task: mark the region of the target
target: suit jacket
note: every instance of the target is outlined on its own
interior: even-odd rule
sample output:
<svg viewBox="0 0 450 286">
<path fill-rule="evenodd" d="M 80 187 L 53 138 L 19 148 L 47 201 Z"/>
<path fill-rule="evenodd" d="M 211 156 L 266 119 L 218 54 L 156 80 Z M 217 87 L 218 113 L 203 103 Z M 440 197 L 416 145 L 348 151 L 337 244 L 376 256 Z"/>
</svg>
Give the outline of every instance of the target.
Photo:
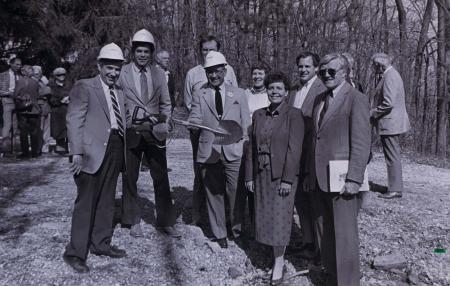
<svg viewBox="0 0 450 286">
<path fill-rule="evenodd" d="M 270 139 L 270 157 L 272 180 L 281 179 L 281 181 L 293 184 L 299 172 L 300 164 L 300 160 L 302 152 L 302 145 L 304 133 L 304 125 L 303 118 L 301 111 L 288 105 L 285 101 L 278 109 L 279 114 Z M 258 169 L 258 147 L 262 139 L 261 135 L 267 111 L 265 107 L 254 112 L 252 121 L 251 132 L 249 135 L 249 145 L 251 149 L 245 156 L 245 175 L 246 181 L 255 180 Z"/>
<path fill-rule="evenodd" d="M 231 161 L 241 159 L 243 152 L 243 142 L 247 140 L 248 136 L 248 127 L 251 125 L 248 104 L 244 90 L 227 84 L 225 84 L 225 99 L 222 118 L 224 120 L 232 120 L 236 122 L 241 126 L 243 133 L 243 140 L 229 145 L 218 145 L 213 143 L 215 137 L 212 132 L 204 130 L 200 130 L 199 143 L 197 155 L 197 162 L 202 163 L 215 163 L 219 161 L 222 148 L 227 160 Z M 219 118 L 215 106 L 215 100 L 213 90 L 208 84 L 204 84 L 201 88 L 194 93 L 191 113 L 188 120 L 193 123 L 200 124 L 213 128 L 219 127 Z"/>
<path fill-rule="evenodd" d="M 362 184 L 364 176 L 364 172 L 368 161 L 371 143 L 371 129 L 369 117 L 369 102 L 368 97 L 356 90 L 349 83 L 345 82 L 336 96 L 335 96 L 323 118 L 321 126 L 318 126 L 319 115 L 323 107 L 325 97 L 328 96 L 328 91 L 321 94 L 316 98 L 313 110 L 311 143 L 310 143 L 312 155 L 309 161 L 309 189 L 314 190 L 317 179 L 321 191 L 329 191 L 328 173 L 329 163 L 330 160 L 349 160 L 349 166 L 346 179 Z"/>
<path fill-rule="evenodd" d="M 31 78 L 25 76 L 21 76 L 16 82 L 15 91 L 14 89 L 13 97 L 15 100 L 19 99 L 24 96 L 29 97 L 31 101 L 31 105 L 30 110 L 24 111 L 18 111 L 22 114 L 35 115 L 41 114 L 41 110 L 38 104 L 39 92 L 39 85 L 37 81 Z"/>
<path fill-rule="evenodd" d="M 410 123 L 405 104 L 405 92 L 402 79 L 398 71 L 392 67 L 386 71 L 377 86 L 374 96 L 371 100 L 371 112 L 370 110 L 371 117 L 377 130 L 380 135 L 393 135 L 405 133 L 410 129 Z"/>
<path fill-rule="evenodd" d="M 132 66 L 133 62 L 123 66 L 120 77 L 118 82 L 118 86 L 121 87 L 125 95 L 129 111 L 132 113 L 135 107 L 139 106 L 145 109 L 149 114 L 164 114 L 169 119 L 171 115 L 171 102 L 168 87 L 166 80 L 164 71 L 159 67 L 152 65 L 149 66 L 153 87 L 153 92 L 150 94 L 148 102 L 143 102 L 136 88 L 133 76 Z M 153 135 L 156 133 L 158 138 L 162 137 L 163 141 L 164 141 L 168 133 L 168 126 L 167 122 L 157 124 L 151 128 L 144 130 L 131 125 L 131 116 L 128 116 L 127 124 L 129 128 L 127 135 L 127 144 L 128 148 L 135 148 L 139 143 L 142 136 L 146 139 L 150 137 L 155 138 L 150 133 L 151 131 Z"/>
<path fill-rule="evenodd" d="M 171 71 L 168 75 L 168 81 L 167 81 L 170 98 L 172 106 L 173 109 L 176 105 L 175 90 L 175 80 L 174 76 L 172 72 Z"/>
<path fill-rule="evenodd" d="M 68 134 L 70 155 L 83 155 L 82 171 L 86 173 L 93 174 L 97 172 L 101 165 L 106 154 L 105 154 L 111 130 L 110 114 L 101 81 L 100 76 L 96 76 L 95 78 L 83 79 L 76 82 L 69 94 L 70 100 L 66 117 L 67 133 Z M 115 88 L 121 111 L 122 121 L 126 122 L 127 107 L 122 90 Z"/>
<path fill-rule="evenodd" d="M 327 90 L 322 81 L 318 78 L 316 78 L 312 84 L 312 85 L 308 92 L 301 108 L 301 110 L 303 114 L 303 116 L 307 117 L 311 117 L 313 107 L 316 96 L 322 93 Z M 289 92 L 288 99 L 288 104 L 292 107 L 295 101 L 296 92 L 297 93 L 301 88 L 300 86 L 300 88 L 292 90 L 293 91 Z"/>
</svg>

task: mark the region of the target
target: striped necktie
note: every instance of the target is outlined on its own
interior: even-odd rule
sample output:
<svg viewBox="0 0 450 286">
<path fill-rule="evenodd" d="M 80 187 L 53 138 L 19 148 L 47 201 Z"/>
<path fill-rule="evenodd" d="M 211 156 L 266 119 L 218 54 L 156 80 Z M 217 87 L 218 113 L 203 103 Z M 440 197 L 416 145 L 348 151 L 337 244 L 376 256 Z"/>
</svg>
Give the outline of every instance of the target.
<svg viewBox="0 0 450 286">
<path fill-rule="evenodd" d="M 112 105 L 116 120 L 118 127 L 118 131 L 120 136 L 123 137 L 124 135 L 124 130 L 123 123 L 119 107 L 118 102 L 116 96 L 114 92 L 114 89 L 110 87 L 110 93 Z"/>
</svg>

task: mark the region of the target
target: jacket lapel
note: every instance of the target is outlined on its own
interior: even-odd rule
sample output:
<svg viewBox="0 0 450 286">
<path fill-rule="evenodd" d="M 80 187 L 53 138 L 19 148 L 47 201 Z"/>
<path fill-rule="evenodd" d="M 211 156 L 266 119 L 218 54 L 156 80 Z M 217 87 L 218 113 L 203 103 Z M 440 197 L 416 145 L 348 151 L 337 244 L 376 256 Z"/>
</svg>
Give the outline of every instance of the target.
<svg viewBox="0 0 450 286">
<path fill-rule="evenodd" d="M 215 103 L 211 100 L 213 100 L 212 96 L 210 96 L 210 92 L 213 90 L 211 88 L 205 87 L 207 88 L 202 88 L 201 91 L 200 97 L 204 100 L 214 116 L 219 120 L 219 117 L 215 107 Z"/>
<path fill-rule="evenodd" d="M 321 126 L 318 127 L 320 128 L 326 124 L 329 120 L 340 108 L 344 101 L 346 95 L 350 89 L 351 87 L 352 89 L 351 85 L 346 82 L 345 81 L 343 85 L 341 88 L 338 93 L 334 97 L 327 111 L 324 115 Z"/>
<path fill-rule="evenodd" d="M 96 96 L 109 122 L 110 122 L 110 118 L 108 105 L 106 100 L 105 95 L 101 81 L 101 79 L 99 75 L 94 81 L 95 93 Z"/>
<path fill-rule="evenodd" d="M 124 71 L 125 75 L 124 78 L 126 85 L 126 86 L 130 88 L 132 92 L 133 98 L 129 98 L 134 101 L 137 105 L 144 106 L 144 102 L 141 99 L 136 88 L 132 70 L 132 62 L 124 67 Z"/>
</svg>

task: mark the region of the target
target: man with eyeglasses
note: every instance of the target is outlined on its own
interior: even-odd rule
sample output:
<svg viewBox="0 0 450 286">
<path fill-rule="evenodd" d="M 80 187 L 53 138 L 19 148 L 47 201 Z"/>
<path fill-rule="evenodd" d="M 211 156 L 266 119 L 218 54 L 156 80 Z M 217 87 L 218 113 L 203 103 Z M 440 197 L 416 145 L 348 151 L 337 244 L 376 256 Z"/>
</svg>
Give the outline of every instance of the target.
<svg viewBox="0 0 450 286">
<path fill-rule="evenodd" d="M 320 59 L 318 55 L 311 52 L 307 51 L 299 54 L 296 59 L 300 84 L 300 87 L 290 92 L 288 102 L 292 106 L 301 110 L 304 117 L 305 122 L 310 121 L 314 102 L 317 96 L 326 90 L 326 88 L 320 78 L 317 77 L 318 66 Z M 297 251 L 298 255 L 304 258 L 314 260 L 318 255 L 318 248 L 317 241 L 315 237 L 312 208 L 313 193 L 308 190 L 308 188 L 303 186 L 304 183 L 307 183 L 304 177 L 304 172 L 301 173 L 300 181 L 296 195 L 295 205 L 299 218 L 302 234 L 302 242 Z M 300 170 L 305 170 L 308 154 L 308 144 L 303 144 L 301 164 Z M 311 130 L 305 129 L 305 138 L 311 137 Z M 311 124 L 305 124 L 306 128 Z M 305 143 L 309 142 L 307 139 Z"/>
<path fill-rule="evenodd" d="M 370 139 L 369 102 L 367 97 L 352 87 L 346 80 L 349 70 L 348 63 L 341 54 L 330 54 L 323 57 L 319 65 L 319 76 L 328 90 L 316 97 L 310 123 L 312 128 L 311 145 L 311 156 L 309 160 L 308 176 L 309 188 L 316 193 L 313 210 L 316 218 L 316 227 L 322 262 L 327 274 L 326 285 L 343 285 L 347 286 L 360 285 L 359 252 L 359 244 L 357 220 L 359 205 L 357 195 L 364 178 L 364 174 L 370 151 Z M 334 160 L 348 160 L 348 171 L 346 176 L 345 183 L 340 192 L 330 192 L 328 174 L 330 162 Z"/>
<path fill-rule="evenodd" d="M 227 248 L 227 232 L 225 198 L 228 198 L 230 223 L 232 230 L 232 238 L 240 237 L 241 225 L 235 215 L 235 205 L 239 171 L 243 152 L 243 144 L 247 139 L 247 130 L 250 124 L 250 118 L 248 104 L 244 90 L 225 83 L 227 61 L 221 52 L 211 51 L 206 55 L 204 66 L 208 82 L 203 84 L 201 88 L 194 93 L 191 113 L 188 118 L 190 122 L 217 129 L 221 120 L 235 121 L 242 128 L 243 138 L 239 141 L 229 145 L 214 144 L 215 136 L 211 131 L 200 130 L 198 151 L 196 159 L 200 166 L 200 170 L 206 193 L 207 206 L 210 225 L 215 241 L 223 248 Z"/>
<path fill-rule="evenodd" d="M 208 79 L 205 72 L 204 66 L 206 55 L 211 51 L 220 51 L 221 44 L 215 36 L 209 35 L 208 36 L 200 38 L 199 47 L 201 58 L 201 64 L 198 65 L 190 69 L 187 73 L 185 81 L 184 94 L 184 103 L 189 113 L 191 112 L 193 99 L 194 91 L 200 89 L 204 84 L 208 82 Z M 200 223 L 201 219 L 201 210 L 204 203 L 204 192 L 199 172 L 199 168 L 195 158 L 197 157 L 198 141 L 199 134 L 198 131 L 190 130 L 190 138 L 192 146 L 194 166 L 194 180 L 192 206 L 192 224 L 196 225 Z M 228 84 L 236 87 L 238 86 L 235 74 L 233 68 L 229 65 L 225 66 L 226 71 L 224 79 L 224 82 Z"/>
</svg>

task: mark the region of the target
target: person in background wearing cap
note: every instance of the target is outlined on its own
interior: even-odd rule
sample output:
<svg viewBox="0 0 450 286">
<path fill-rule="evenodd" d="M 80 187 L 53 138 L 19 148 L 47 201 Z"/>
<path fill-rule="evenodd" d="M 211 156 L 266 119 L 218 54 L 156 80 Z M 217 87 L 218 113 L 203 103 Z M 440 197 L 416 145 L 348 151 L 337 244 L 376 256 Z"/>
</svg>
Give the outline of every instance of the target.
<svg viewBox="0 0 450 286">
<path fill-rule="evenodd" d="M 165 140 L 168 133 L 168 125 L 167 121 L 171 115 L 171 103 L 164 70 L 150 63 L 155 47 L 155 42 L 151 33 L 144 29 L 135 33 L 132 40 L 132 62 L 124 66 L 119 80 L 119 84 L 123 90 L 131 112 L 138 107 L 143 109 L 150 117 L 150 122 L 140 125 L 132 125 L 127 133 L 127 149 L 126 166 L 127 172 L 123 174 L 122 209 L 121 224 L 130 227 L 130 235 L 141 238 L 143 234 L 140 226 L 141 212 L 137 190 L 137 184 L 142 156 L 143 153 L 148 163 L 154 187 L 156 210 L 156 225 L 158 230 L 171 237 L 181 237 L 180 233 L 174 227 L 176 220 L 174 207 L 171 195 L 168 175 Z"/>
<path fill-rule="evenodd" d="M 172 111 L 176 106 L 176 100 L 177 98 L 175 92 L 175 82 L 173 74 L 169 71 L 169 66 L 170 56 L 169 52 L 165 50 L 160 50 L 156 55 L 155 59 L 157 63 L 157 67 L 158 66 L 163 69 L 166 77 L 166 79 L 168 86 L 170 98 L 171 99 Z"/>
<path fill-rule="evenodd" d="M 22 64 L 21 58 L 12 58 L 9 63 L 10 67 L 8 70 L 0 74 L 0 96 L 2 103 L 3 113 L 2 111 L 3 124 L 0 143 L 1 152 L 5 152 L 7 148 L 7 144 L 12 129 L 17 130 L 17 123 L 16 116 L 13 117 L 13 113 L 15 106 L 13 98 L 13 95 L 17 80 L 21 77 L 20 71 Z"/>
<path fill-rule="evenodd" d="M 32 67 L 28 65 L 24 65 L 21 69 L 22 76 L 17 81 L 13 96 L 15 104 L 15 108 L 17 113 L 18 125 L 20 133 L 20 141 L 22 153 L 18 158 L 25 159 L 30 157 L 29 147 L 31 147 L 31 157 L 34 158 L 41 156 L 42 138 L 42 132 L 40 128 L 40 118 L 41 110 L 38 104 L 39 90 L 39 85 L 36 80 L 32 79 L 33 73 Z"/>
<path fill-rule="evenodd" d="M 371 98 L 371 102 L 370 119 L 380 137 L 387 166 L 388 182 L 388 192 L 379 196 L 386 199 L 401 198 L 403 193 L 403 186 L 402 169 L 399 139 L 401 134 L 406 133 L 411 127 L 405 104 L 405 92 L 402 78 L 399 73 L 392 65 L 392 58 L 386 54 L 382 53 L 373 54 L 372 60 L 376 73 L 382 76 L 375 90 L 374 98 Z"/>
<path fill-rule="evenodd" d="M 184 85 L 184 103 L 189 113 L 191 112 L 193 99 L 194 90 L 198 89 L 209 81 L 205 72 L 204 66 L 206 55 L 211 51 L 219 51 L 221 44 L 215 36 L 210 35 L 205 37 L 201 37 L 199 43 L 199 49 L 202 63 L 190 69 L 187 73 Z M 192 206 L 192 224 L 196 225 L 196 224 L 200 223 L 201 217 L 201 209 L 205 199 L 204 189 L 201 180 L 201 176 L 199 173 L 199 167 L 196 161 L 198 145 L 198 140 L 199 134 L 198 130 L 190 130 L 190 138 L 192 146 L 193 155 L 194 171 L 193 199 Z M 236 87 L 238 86 L 235 74 L 233 68 L 229 65 L 225 65 L 226 71 L 224 82 L 228 84 Z"/>
<path fill-rule="evenodd" d="M 115 199 L 115 193 L 118 176 L 124 167 L 126 120 L 127 108 L 123 93 L 116 85 L 124 59 L 122 51 L 116 44 L 112 43 L 101 48 L 97 64 L 99 72 L 98 76 L 76 82 L 69 95 L 70 99 L 66 118 L 71 160 L 70 169 L 73 175 L 77 189 L 77 195 L 72 216 L 71 237 L 63 256 L 64 261 L 77 272 L 84 273 L 89 271 L 86 261 L 88 253 L 101 256 L 108 256 L 112 258 L 121 258 L 126 256 L 126 252 L 111 244 L 113 232 L 113 222 Z"/>
<path fill-rule="evenodd" d="M 41 121 L 40 125 L 42 132 L 42 143 L 43 145 L 41 150 L 45 153 L 50 151 L 49 149 L 54 140 L 51 136 L 50 131 L 50 116 L 51 108 L 48 102 L 48 99 L 51 95 L 51 90 L 49 86 L 48 87 L 49 80 L 44 76 L 42 71 L 42 67 L 36 65 L 32 67 L 33 69 L 33 79 L 37 80 L 39 85 L 39 94 L 38 103 L 41 109 Z"/>
<path fill-rule="evenodd" d="M 57 67 L 53 72 L 53 79 L 50 81 L 49 85 L 51 89 L 51 95 L 49 99 L 49 102 L 51 106 L 51 135 L 56 141 L 56 152 L 63 154 L 68 152 L 67 137 L 67 131 L 65 121 L 69 100 L 69 93 L 71 86 L 67 83 L 66 78 L 67 73 L 65 69 L 61 67 Z"/>
<path fill-rule="evenodd" d="M 210 225 L 216 241 L 223 248 L 227 248 L 227 233 L 225 196 L 228 200 L 229 208 L 228 208 L 233 239 L 239 237 L 241 230 L 241 223 L 235 218 L 235 202 L 239 171 L 243 152 L 244 141 L 248 140 L 247 132 L 250 125 L 250 117 L 247 99 L 244 90 L 225 83 L 225 78 L 227 71 L 226 67 L 227 63 L 225 57 L 220 52 L 210 51 L 205 58 L 204 68 L 208 79 L 199 89 L 194 92 L 191 112 L 189 116 L 189 121 L 196 124 L 200 124 L 212 128 L 217 128 L 221 120 L 235 121 L 242 128 L 243 138 L 238 142 L 228 145 L 221 145 L 213 144 L 215 134 L 205 130 L 200 130 L 198 151 L 196 160 L 200 165 L 200 170 L 206 193 L 207 206 Z"/>
</svg>

